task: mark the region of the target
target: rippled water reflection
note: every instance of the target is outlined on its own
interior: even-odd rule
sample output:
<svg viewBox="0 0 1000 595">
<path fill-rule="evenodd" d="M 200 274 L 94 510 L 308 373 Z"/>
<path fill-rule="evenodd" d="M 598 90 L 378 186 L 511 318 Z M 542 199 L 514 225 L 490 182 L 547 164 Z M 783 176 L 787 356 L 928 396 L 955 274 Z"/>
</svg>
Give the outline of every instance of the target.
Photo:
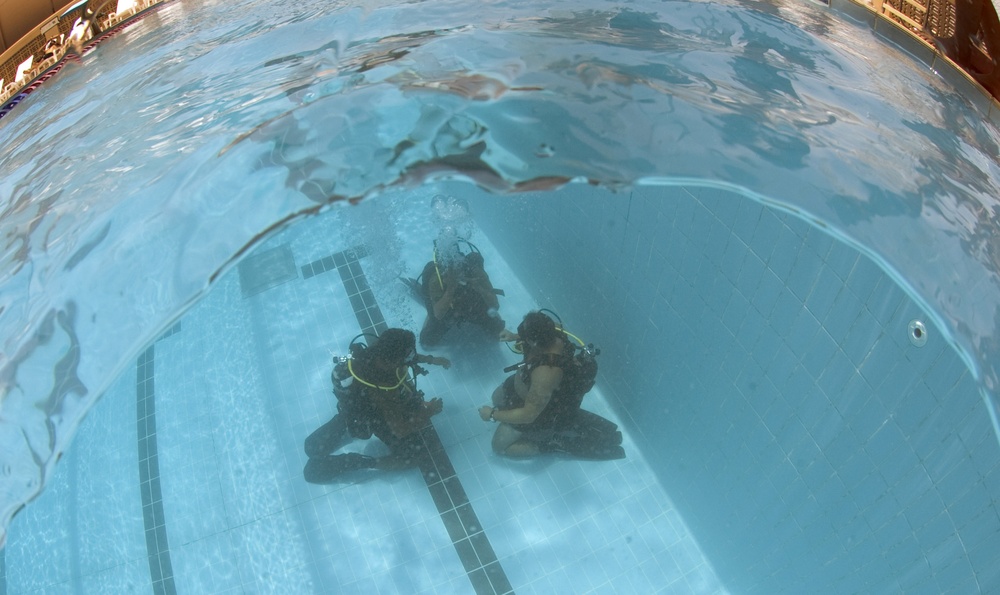
<svg viewBox="0 0 1000 595">
<path fill-rule="evenodd" d="M 574 179 L 619 190 L 640 183 L 714 185 L 731 188 L 815 220 L 871 254 L 928 306 L 990 390 L 997 380 L 1000 252 L 996 251 L 997 135 L 974 106 L 932 72 L 823 8 L 797 2 L 749 3 L 646 2 L 621 6 L 604 2 L 384 3 L 359 8 L 327 2 L 180 2 L 171 3 L 64 71 L 0 122 L 2 249 L 0 260 L 0 365 L 3 522 L 38 492 L 81 418 L 126 363 L 208 288 L 209 284 L 265 235 L 339 200 L 357 201 L 391 187 L 447 178 L 463 178 L 498 193 L 556 188 Z"/>
</svg>

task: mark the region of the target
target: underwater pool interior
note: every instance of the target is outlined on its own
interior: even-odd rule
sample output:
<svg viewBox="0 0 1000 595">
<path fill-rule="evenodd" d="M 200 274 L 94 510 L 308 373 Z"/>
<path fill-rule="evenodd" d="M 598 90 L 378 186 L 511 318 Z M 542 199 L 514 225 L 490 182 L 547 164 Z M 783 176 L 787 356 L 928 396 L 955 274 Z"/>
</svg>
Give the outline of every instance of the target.
<svg viewBox="0 0 1000 595">
<path fill-rule="evenodd" d="M 925 345 L 910 342 L 909 322 L 927 317 L 871 259 L 792 213 L 715 188 L 650 185 L 616 193 L 577 183 L 556 191 L 497 197 L 463 182 L 441 182 L 330 210 L 300 222 L 262 243 L 138 358 L 88 416 L 43 494 L 14 519 L 3 554 L 5 592 L 90 592 L 587 593 L 898 593 L 986 592 L 999 583 L 997 521 L 992 495 L 1000 486 L 997 445 L 974 378 L 928 320 Z M 483 253 L 509 328 L 529 309 L 552 308 L 574 334 L 601 347 L 599 383 L 583 405 L 622 425 L 627 459 L 600 463 L 550 456 L 531 461 L 505 461 L 489 451 L 493 427 L 476 414 L 515 357 L 499 344 L 484 344 L 467 335 L 432 353 L 453 359 L 452 369 L 433 368 L 418 385 L 446 402 L 433 424 L 442 448 L 436 477 L 420 471 L 358 473 L 326 487 L 305 483 L 303 439 L 332 415 L 331 361 L 361 330 L 400 326 L 418 330 L 425 314 L 398 278 L 417 276 L 442 225 L 431 215 L 430 199 L 439 194 L 468 200 L 472 216 L 461 229 Z M 350 447 L 370 455 L 384 452 L 374 439 Z"/>
<path fill-rule="evenodd" d="M 0 593 L 501 593 L 920 594 L 1000 592 L 1000 435 L 995 394 L 1000 255 L 996 250 L 997 104 L 927 48 L 854 2 L 603 2 L 386 2 L 363 10 L 321 0 L 174 0 L 39 87 L 0 123 L 3 265 L 0 288 L 1 355 L 0 494 L 6 516 L 22 501 L 0 552 Z M 596 462 L 554 455 L 510 461 L 491 453 L 493 426 L 477 414 L 516 357 L 503 345 L 461 332 L 430 353 L 452 359 L 450 370 L 432 366 L 418 387 L 446 404 L 423 435 L 432 459 L 417 470 L 355 473 L 322 487 L 303 481 L 304 439 L 334 414 L 330 367 L 357 334 L 398 326 L 418 331 L 426 314 L 400 279 L 419 275 L 441 233 L 458 233 L 481 249 L 509 330 L 533 308 L 554 310 L 571 333 L 600 348 L 598 383 L 583 405 L 620 425 L 626 459 Z M 471 216 L 432 210 L 436 195 L 467 201 Z M 374 438 L 347 448 L 377 457 L 386 449 Z M 116 357 L 137 350 L 118 375 Z"/>
</svg>

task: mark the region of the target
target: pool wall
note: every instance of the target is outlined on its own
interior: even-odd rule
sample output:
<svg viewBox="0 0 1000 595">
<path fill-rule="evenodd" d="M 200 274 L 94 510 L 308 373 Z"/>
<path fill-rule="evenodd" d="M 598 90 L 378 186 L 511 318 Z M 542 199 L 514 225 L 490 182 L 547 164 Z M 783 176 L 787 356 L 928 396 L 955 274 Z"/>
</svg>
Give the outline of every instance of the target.
<svg viewBox="0 0 1000 595">
<path fill-rule="evenodd" d="M 735 593 L 868 592 L 990 592 L 1000 588 L 1000 523 L 993 497 L 1000 489 L 1000 451 L 972 374 L 909 297 L 868 258 L 793 215 L 717 189 L 647 186 L 616 194 L 578 184 L 566 190 L 572 201 L 540 193 L 473 202 L 476 220 L 536 296 L 561 316 L 567 329 L 602 348 L 599 384 L 643 438 L 647 455 L 724 584 Z M 908 325 L 915 318 L 927 323 L 930 337 L 922 348 L 910 343 Z M 522 313 L 505 313 L 511 321 Z"/>
</svg>

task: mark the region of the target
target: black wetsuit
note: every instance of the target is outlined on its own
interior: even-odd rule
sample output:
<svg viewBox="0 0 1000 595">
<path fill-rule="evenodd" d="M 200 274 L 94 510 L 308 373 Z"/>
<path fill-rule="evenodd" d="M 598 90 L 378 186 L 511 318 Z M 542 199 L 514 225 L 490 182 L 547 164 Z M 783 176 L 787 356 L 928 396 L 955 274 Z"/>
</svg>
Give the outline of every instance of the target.
<svg viewBox="0 0 1000 595">
<path fill-rule="evenodd" d="M 345 472 L 376 467 L 376 459 L 355 453 L 333 454 L 355 439 L 370 439 L 373 434 L 388 447 L 396 469 L 417 465 L 426 453 L 420 431 L 414 431 L 401 436 L 392 431 L 382 412 L 390 410 L 403 417 L 419 416 L 423 412 L 422 397 L 409 380 L 405 381 L 395 390 L 386 390 L 377 387 L 395 387 L 400 381 L 385 374 L 381 375 L 361 361 L 353 362 L 355 374 L 374 386 L 370 386 L 352 376 L 345 363 L 338 364 L 331 376 L 338 399 L 338 413 L 328 422 L 312 433 L 305 441 L 305 450 L 309 459 L 304 470 L 305 479 L 311 483 L 327 483 Z"/>
<path fill-rule="evenodd" d="M 426 347 L 438 344 L 449 329 L 466 323 L 476 325 L 492 335 L 497 335 L 504 327 L 504 321 L 498 316 L 489 316 L 490 306 L 472 283 L 461 285 L 455 289 L 453 304 L 449 312 L 439 320 L 434 314 L 434 301 L 431 284 L 435 285 L 443 291 L 438 275 L 439 271 L 437 265 L 432 261 L 425 266 L 421 276 L 423 283 L 422 289 L 428 316 L 420 333 L 420 344 Z M 482 278 L 474 282 L 483 282 Z"/>
<path fill-rule="evenodd" d="M 570 424 L 582 405 L 583 394 L 574 394 L 570 389 L 570 380 L 567 373 L 572 364 L 572 348 L 567 342 L 561 354 L 543 354 L 526 358 L 523 366 L 504 382 L 505 405 L 500 409 L 516 409 L 524 406 L 524 399 L 517 395 L 515 388 L 515 378 L 519 375 L 526 386 L 530 386 L 532 373 L 540 364 L 561 369 L 564 373 L 564 377 L 544 408 L 532 422 L 525 424 L 515 424 L 519 431 L 527 432 L 559 429 Z"/>
<path fill-rule="evenodd" d="M 621 446 L 622 436 L 616 424 L 596 414 L 580 408 L 586 391 L 581 389 L 578 379 L 571 377 L 576 370 L 574 362 L 574 348 L 563 338 L 564 348 L 560 354 L 543 354 L 525 357 L 524 365 L 504 382 L 504 403 L 498 408 L 502 410 L 522 408 L 525 402 L 517 393 L 515 387 L 515 377 L 520 374 L 524 383 L 529 387 L 533 370 L 541 364 L 559 368 L 563 371 L 563 378 L 544 408 L 532 422 L 524 424 L 509 424 L 522 433 L 523 437 L 538 444 L 543 451 L 562 451 L 579 457 L 606 460 L 624 458 L 625 454 Z"/>
</svg>

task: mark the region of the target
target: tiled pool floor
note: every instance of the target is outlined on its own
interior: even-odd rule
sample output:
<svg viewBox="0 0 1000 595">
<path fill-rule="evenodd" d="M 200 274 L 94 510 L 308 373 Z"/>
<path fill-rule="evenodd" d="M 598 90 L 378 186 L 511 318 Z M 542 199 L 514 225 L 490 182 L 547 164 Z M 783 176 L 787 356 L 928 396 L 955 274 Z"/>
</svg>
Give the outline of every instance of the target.
<svg viewBox="0 0 1000 595">
<path fill-rule="evenodd" d="M 384 284 L 385 256 L 321 240 L 281 242 L 279 237 L 254 253 L 264 254 L 275 280 L 253 279 L 252 260 L 220 281 L 215 290 L 144 354 L 139 372 L 129 368 L 88 417 L 43 496 L 14 521 L 5 553 L 8 592 L 61 592 L 70 584 L 88 591 L 211 593 L 591 593 L 718 593 L 724 590 L 625 427 L 625 460 L 596 462 L 549 456 L 525 462 L 497 458 L 489 448 L 494 424 L 481 422 L 476 412 L 504 376 L 502 368 L 517 360 L 502 344 L 453 346 L 432 352 L 453 359 L 451 370 L 434 367 L 418 383 L 428 396 L 442 396 L 446 409 L 432 421 L 451 476 L 427 479 L 426 471 L 357 472 L 330 486 L 309 485 L 302 478 L 304 438 L 332 416 L 335 406 L 329 379 L 332 361 L 365 326 L 405 326 L 418 332 L 424 310 L 399 287 L 365 293 L 365 280 Z M 495 285 L 506 291 L 500 307 L 510 329 L 527 310 L 539 307 L 483 237 L 476 237 Z M 417 276 L 428 251 L 403 248 L 402 273 Z M 599 388 L 586 397 L 584 407 L 619 422 L 601 394 Z M 376 439 L 348 447 L 371 455 L 385 451 Z M 291 257 L 297 268 L 294 277 L 280 264 Z M 140 451 L 145 475 L 135 473 Z M 155 413 L 155 423 L 136 412 Z"/>
</svg>

